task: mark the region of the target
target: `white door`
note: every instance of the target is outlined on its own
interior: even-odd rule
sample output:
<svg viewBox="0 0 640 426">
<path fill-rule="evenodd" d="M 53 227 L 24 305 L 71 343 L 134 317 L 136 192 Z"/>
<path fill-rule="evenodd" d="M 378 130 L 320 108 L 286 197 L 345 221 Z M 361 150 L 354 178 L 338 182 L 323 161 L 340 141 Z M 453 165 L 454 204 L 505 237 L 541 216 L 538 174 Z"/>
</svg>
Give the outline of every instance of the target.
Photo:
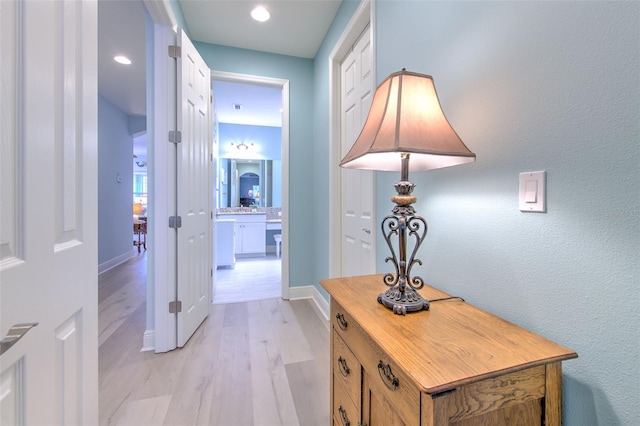
<svg viewBox="0 0 640 426">
<path fill-rule="evenodd" d="M 0 1 L 1 82 L 0 95 L 1 130 L 0 137 L 0 338 L 6 337 L 14 324 L 38 323 L 10 348 L 4 344 L 0 362 L 0 425 L 39 424 L 43 425 L 98 424 L 97 347 L 97 31 L 97 2 L 88 1 Z"/>
<path fill-rule="evenodd" d="M 208 315 L 212 288 L 212 212 L 210 203 L 212 192 L 212 165 L 211 146 L 212 140 L 210 70 L 184 32 L 180 30 L 178 36 L 178 45 L 182 48 L 177 67 L 178 93 L 178 128 L 181 132 L 181 142 L 177 144 L 177 210 L 183 224 L 178 228 L 177 269 L 177 297 L 181 304 L 181 309 L 177 308 L 177 345 L 182 347 Z"/>
<path fill-rule="evenodd" d="M 375 191 L 374 172 L 362 170 L 341 169 L 342 190 L 341 194 L 342 236 L 342 263 L 341 272 L 342 276 L 349 276 L 369 274 L 375 271 L 375 234 L 378 230 L 375 224 Z M 369 25 L 341 64 L 341 90 L 342 94 L 341 111 L 341 157 L 344 157 L 360 133 L 366 119 L 375 89 L 372 70 L 371 33 Z"/>
</svg>

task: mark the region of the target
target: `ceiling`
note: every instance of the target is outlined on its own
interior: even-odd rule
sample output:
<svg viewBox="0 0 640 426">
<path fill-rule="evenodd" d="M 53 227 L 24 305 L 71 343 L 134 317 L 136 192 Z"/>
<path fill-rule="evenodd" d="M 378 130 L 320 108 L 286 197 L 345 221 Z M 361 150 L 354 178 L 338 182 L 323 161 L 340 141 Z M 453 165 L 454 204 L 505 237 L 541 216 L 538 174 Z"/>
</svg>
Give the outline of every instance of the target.
<svg viewBox="0 0 640 426">
<path fill-rule="evenodd" d="M 263 24 L 250 18 L 251 8 L 257 3 L 247 0 L 179 0 L 192 40 L 240 48 L 305 58 L 314 57 L 340 5 L 341 0 L 267 0 L 260 3 L 270 11 L 271 19 Z M 100 94 L 128 115 L 146 115 L 145 10 L 140 0 L 98 0 L 98 82 Z M 279 90 L 243 84 L 217 81 L 214 87 L 214 99 L 219 122 L 229 123 L 279 126 L 281 118 L 280 112 L 281 94 Z M 121 65 L 112 60 L 115 55 L 125 55 L 133 61 L 131 65 Z M 243 105 L 240 110 L 234 109 L 234 104 Z"/>
<path fill-rule="evenodd" d="M 259 2 L 244 0 L 216 0 L 212 1 L 192 0 L 179 0 L 182 8 L 192 39 L 208 43 L 313 59 L 340 5 L 341 0 L 268 0 Z M 253 20 L 249 14 L 258 3 L 270 10 L 271 17 L 269 21 L 261 23 Z"/>
</svg>

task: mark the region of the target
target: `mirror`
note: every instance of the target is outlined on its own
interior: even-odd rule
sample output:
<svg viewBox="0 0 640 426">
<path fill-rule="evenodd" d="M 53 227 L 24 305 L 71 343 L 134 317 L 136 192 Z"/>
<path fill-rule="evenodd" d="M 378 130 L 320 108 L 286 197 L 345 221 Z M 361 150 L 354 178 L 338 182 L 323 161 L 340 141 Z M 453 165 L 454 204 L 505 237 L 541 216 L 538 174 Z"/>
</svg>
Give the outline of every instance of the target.
<svg viewBox="0 0 640 426">
<path fill-rule="evenodd" d="M 218 99 L 214 137 L 217 141 L 218 161 L 218 178 L 216 187 L 219 208 L 244 206 L 267 207 L 282 207 L 282 109 L 282 88 L 213 81 L 214 94 Z M 233 102 L 238 106 L 231 111 L 227 111 Z M 225 96 L 230 100 L 226 103 L 219 103 Z"/>
<path fill-rule="evenodd" d="M 255 160 L 224 158 L 219 158 L 219 207 L 282 207 L 281 194 L 282 181 L 280 160 Z"/>
</svg>

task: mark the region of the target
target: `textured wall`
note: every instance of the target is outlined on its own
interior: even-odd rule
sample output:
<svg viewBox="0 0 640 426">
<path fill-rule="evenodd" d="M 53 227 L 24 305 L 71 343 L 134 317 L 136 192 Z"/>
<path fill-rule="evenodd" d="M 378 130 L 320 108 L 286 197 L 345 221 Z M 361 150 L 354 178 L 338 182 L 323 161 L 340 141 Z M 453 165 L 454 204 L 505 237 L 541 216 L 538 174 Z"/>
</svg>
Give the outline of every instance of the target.
<svg viewBox="0 0 640 426">
<path fill-rule="evenodd" d="M 476 164 L 414 174 L 418 210 L 429 221 L 429 234 L 419 256 L 426 263 L 419 270 L 425 281 L 578 351 L 580 358 L 564 363 L 564 425 L 640 425 L 640 331 L 640 256 L 640 15 L 640 2 L 395 2 L 377 3 L 377 68 L 379 80 L 402 68 L 433 75 L 444 111 L 463 140 L 478 156 Z M 548 213 L 523 213 L 518 210 L 518 176 L 519 172 L 547 170 Z M 398 176 L 391 173 L 378 174 L 378 214 L 383 217 L 393 205 L 388 200 Z M 386 255 L 384 248 L 378 245 L 378 260 Z M 379 271 L 387 271 L 387 265 L 379 261 Z"/>
</svg>

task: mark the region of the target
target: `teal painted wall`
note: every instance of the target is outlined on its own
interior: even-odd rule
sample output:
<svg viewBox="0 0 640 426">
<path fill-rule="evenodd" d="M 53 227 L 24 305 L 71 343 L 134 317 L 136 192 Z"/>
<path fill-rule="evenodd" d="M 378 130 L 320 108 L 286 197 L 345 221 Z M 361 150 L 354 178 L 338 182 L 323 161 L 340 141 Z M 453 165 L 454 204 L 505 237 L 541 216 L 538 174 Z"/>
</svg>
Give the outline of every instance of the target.
<svg viewBox="0 0 640 426">
<path fill-rule="evenodd" d="M 461 137 L 478 156 L 476 164 L 414 174 L 418 211 L 429 221 L 429 235 L 419 254 L 424 263 L 417 272 L 429 283 L 578 351 L 580 358 L 564 363 L 564 425 L 640 425 L 640 331 L 640 257 L 640 52 L 640 2 L 452 2 L 382 1 L 376 3 L 376 73 L 378 82 L 401 68 L 433 75 L 444 111 Z M 291 79 L 291 285 L 311 284 L 328 275 L 328 234 L 328 56 L 358 3 L 344 1 L 314 61 L 195 43 L 212 69 Z M 521 213 L 517 206 L 519 172 L 547 170 L 548 213 Z M 398 176 L 391 173 L 378 173 L 377 211 L 380 221 L 392 207 L 388 200 Z M 378 245 L 378 272 L 387 271 L 384 246 Z M 305 191 L 311 179 L 313 191 Z"/>
<path fill-rule="evenodd" d="M 212 70 L 254 75 L 289 80 L 290 103 L 289 162 L 289 274 L 290 286 L 302 286 L 314 284 L 312 273 L 316 256 L 314 244 L 309 240 L 310 218 L 315 201 L 314 193 L 308 189 L 314 185 L 311 171 L 314 167 L 312 119 L 313 97 L 313 60 L 195 42 L 193 43 Z"/>
<path fill-rule="evenodd" d="M 444 111 L 466 144 L 478 155 L 476 164 L 413 174 L 418 199 L 417 210 L 429 221 L 429 233 L 419 255 L 425 264 L 417 271 L 427 282 L 577 351 L 580 357 L 564 363 L 564 425 L 640 425 L 640 288 L 640 2 L 451 2 L 381 1 L 376 4 L 377 81 L 402 68 L 433 75 Z M 547 170 L 548 213 L 523 213 L 518 210 L 518 173 L 538 170 Z M 388 199 L 398 175 L 379 172 L 377 196 L 379 221 L 392 208 Z M 386 271 L 384 246 L 378 245 L 378 271 Z"/>
<path fill-rule="evenodd" d="M 179 0 L 169 0 L 169 3 L 174 13 L 178 27 L 184 30 L 188 37 L 192 40 L 190 32 L 185 20 L 184 15 L 181 8 Z"/>
<path fill-rule="evenodd" d="M 132 207 L 133 165 L 132 167 L 133 139 L 128 132 L 129 116 L 101 96 L 98 96 L 98 153 L 99 157 L 98 168 L 98 263 L 102 264 L 111 260 L 131 253 L 133 236 L 132 229 L 133 214 Z M 116 179 L 118 175 L 123 179 L 119 184 Z"/>
</svg>

